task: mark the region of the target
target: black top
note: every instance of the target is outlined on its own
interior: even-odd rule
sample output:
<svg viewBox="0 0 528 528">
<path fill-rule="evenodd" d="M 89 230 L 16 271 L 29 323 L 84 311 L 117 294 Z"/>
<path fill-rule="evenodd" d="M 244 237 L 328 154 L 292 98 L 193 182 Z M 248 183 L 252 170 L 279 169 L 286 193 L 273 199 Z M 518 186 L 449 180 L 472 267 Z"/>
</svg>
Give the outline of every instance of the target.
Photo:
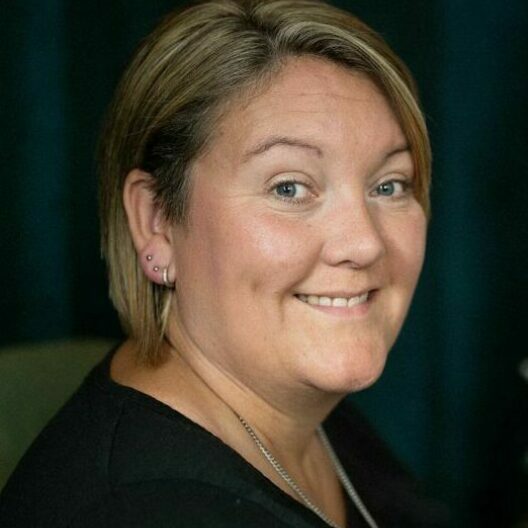
<svg viewBox="0 0 528 528">
<path fill-rule="evenodd" d="M 322 528 L 327 525 L 306 508 L 281 490 L 219 439 L 175 410 L 140 392 L 113 382 L 109 374 L 111 354 L 91 372 L 77 392 L 42 432 L 22 460 L 0 495 L 0 524 L 1 528 L 28 527 L 123 527 L 162 528 L 167 527 Z M 412 480 L 395 461 L 385 446 L 353 406 L 346 400 L 337 407 L 324 424 L 326 432 L 346 471 L 380 528 L 397 527 L 436 527 L 434 508 L 418 497 Z M 361 528 L 367 526 L 350 501 L 348 507 L 348 527 Z"/>
</svg>

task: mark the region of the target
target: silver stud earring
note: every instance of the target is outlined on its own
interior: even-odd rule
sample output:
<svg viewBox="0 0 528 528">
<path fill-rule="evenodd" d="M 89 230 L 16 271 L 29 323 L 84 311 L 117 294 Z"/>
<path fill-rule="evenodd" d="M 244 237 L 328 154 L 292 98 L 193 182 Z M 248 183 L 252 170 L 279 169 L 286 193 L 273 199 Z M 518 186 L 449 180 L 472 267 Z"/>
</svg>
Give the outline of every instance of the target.
<svg viewBox="0 0 528 528">
<path fill-rule="evenodd" d="M 159 272 L 159 268 L 160 269 L 158 266 L 154 266 L 153 269 L 154 272 Z"/>
<path fill-rule="evenodd" d="M 151 254 L 147 254 L 149 255 L 146 255 L 146 260 L 148 261 L 152 261 L 153 257 Z"/>
</svg>

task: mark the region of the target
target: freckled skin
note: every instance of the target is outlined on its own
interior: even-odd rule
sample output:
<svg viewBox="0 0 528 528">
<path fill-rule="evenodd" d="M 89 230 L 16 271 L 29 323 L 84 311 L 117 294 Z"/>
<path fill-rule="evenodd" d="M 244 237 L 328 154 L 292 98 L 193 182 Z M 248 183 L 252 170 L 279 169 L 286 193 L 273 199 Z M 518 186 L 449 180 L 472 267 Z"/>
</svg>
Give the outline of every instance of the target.
<svg viewBox="0 0 528 528">
<path fill-rule="evenodd" d="M 383 96 L 368 78 L 315 58 L 292 59 L 268 89 L 245 104 L 233 104 L 223 121 L 210 149 L 194 165 L 189 229 L 174 228 L 174 249 L 178 290 L 178 313 L 173 313 L 202 354 L 238 381 L 272 401 L 293 387 L 331 393 L 347 393 L 370 385 L 380 374 L 405 317 L 421 268 L 424 254 L 426 223 L 424 212 L 411 193 L 398 199 L 378 196 L 373 191 L 380 182 L 402 176 L 412 180 L 412 161 L 408 151 L 384 159 L 387 154 L 406 142 L 403 133 Z M 295 298 L 295 293 L 318 294 L 334 290 L 360 292 L 376 288 L 377 292 L 362 316 L 336 317 L 316 310 Z M 280 144 L 245 161 L 244 156 L 255 144 L 270 135 L 300 138 L 320 151 Z M 301 182 L 304 202 L 296 203 L 279 198 L 273 184 L 292 177 Z"/>
</svg>

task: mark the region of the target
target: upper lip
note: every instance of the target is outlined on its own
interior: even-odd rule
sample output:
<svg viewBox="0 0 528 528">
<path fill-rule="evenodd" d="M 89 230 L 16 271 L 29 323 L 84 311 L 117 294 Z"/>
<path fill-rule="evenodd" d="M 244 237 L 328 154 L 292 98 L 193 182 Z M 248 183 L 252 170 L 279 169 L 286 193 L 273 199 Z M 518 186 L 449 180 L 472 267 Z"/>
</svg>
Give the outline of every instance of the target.
<svg viewBox="0 0 528 528">
<path fill-rule="evenodd" d="M 353 292 L 341 290 L 339 291 L 329 291 L 320 293 L 306 292 L 297 292 L 296 295 L 304 295 L 308 296 L 312 295 L 320 297 L 341 298 L 347 298 L 359 297 L 367 293 L 373 292 L 376 288 L 368 288 L 370 289 L 365 289 L 358 292 Z"/>
</svg>

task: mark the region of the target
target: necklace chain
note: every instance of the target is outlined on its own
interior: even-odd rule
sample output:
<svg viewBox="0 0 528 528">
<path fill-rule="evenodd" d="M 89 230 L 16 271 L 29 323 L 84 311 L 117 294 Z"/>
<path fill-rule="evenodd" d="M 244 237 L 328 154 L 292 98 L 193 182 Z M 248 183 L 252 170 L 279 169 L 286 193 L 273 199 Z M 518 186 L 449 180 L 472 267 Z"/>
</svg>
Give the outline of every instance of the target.
<svg viewBox="0 0 528 528">
<path fill-rule="evenodd" d="M 334 522 L 316 505 L 311 500 L 279 462 L 264 445 L 253 429 L 241 416 L 236 415 L 248 434 L 266 459 L 277 473 L 297 495 L 305 505 L 325 522 L 333 528 L 342 528 Z M 331 460 L 341 483 L 350 498 L 359 511 L 370 528 L 378 528 L 378 526 L 368 511 L 351 482 L 332 447 L 328 438 L 320 425 L 318 432 L 323 445 Z"/>
</svg>

